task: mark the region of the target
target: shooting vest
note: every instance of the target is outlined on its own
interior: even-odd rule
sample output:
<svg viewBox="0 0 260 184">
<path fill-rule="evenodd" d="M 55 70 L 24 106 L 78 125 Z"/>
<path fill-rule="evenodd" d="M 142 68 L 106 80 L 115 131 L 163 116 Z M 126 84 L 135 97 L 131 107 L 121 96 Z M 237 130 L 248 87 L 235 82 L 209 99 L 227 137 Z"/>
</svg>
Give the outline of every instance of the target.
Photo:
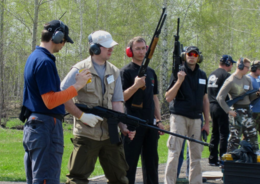
<svg viewBox="0 0 260 184">
<path fill-rule="evenodd" d="M 74 97 L 74 102 L 77 103 L 84 104 L 91 108 L 95 106 L 101 106 L 112 110 L 112 98 L 114 91 L 115 86 L 115 82 L 119 76 L 119 69 L 112 64 L 106 60 L 106 67 L 104 79 L 105 92 L 103 96 L 102 91 L 101 79 L 98 75 L 94 67 L 90 56 L 88 58 L 75 64 L 73 67 L 79 69 L 83 69 L 88 68 L 92 75 L 92 82 L 87 84 L 85 87 L 78 91 L 78 96 Z M 109 137 L 108 127 L 106 119 L 102 117 L 105 121 L 99 121 L 94 128 L 88 126 L 84 124 L 79 120 L 74 117 L 74 121 L 73 134 L 77 136 L 81 136 L 100 141 L 108 139 Z M 108 84 L 107 78 L 112 75 L 114 76 L 114 82 Z"/>
</svg>

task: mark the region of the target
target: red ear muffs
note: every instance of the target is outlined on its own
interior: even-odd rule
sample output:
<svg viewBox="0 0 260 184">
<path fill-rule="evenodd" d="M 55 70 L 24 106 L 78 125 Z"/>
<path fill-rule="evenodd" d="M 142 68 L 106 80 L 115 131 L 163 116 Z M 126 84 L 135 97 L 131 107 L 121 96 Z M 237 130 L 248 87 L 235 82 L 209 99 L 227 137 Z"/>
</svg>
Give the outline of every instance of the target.
<svg viewBox="0 0 260 184">
<path fill-rule="evenodd" d="M 130 48 L 131 47 L 127 47 L 126 50 L 126 55 L 129 57 L 133 57 L 133 53 Z M 146 52 L 148 50 L 149 46 L 146 45 Z"/>
<path fill-rule="evenodd" d="M 129 57 L 133 57 L 133 54 L 129 46 L 128 48 L 127 46 L 126 51 L 126 55 Z"/>
</svg>

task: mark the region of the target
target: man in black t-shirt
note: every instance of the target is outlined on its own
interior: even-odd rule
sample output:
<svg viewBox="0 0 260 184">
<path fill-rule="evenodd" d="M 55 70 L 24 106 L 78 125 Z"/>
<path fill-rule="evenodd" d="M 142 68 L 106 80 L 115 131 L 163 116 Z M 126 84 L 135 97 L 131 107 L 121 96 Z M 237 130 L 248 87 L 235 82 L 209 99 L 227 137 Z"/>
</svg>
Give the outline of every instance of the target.
<svg viewBox="0 0 260 184">
<path fill-rule="evenodd" d="M 145 77 L 138 77 L 138 72 L 146 53 L 147 49 L 145 40 L 141 37 L 135 37 L 129 42 L 128 46 L 130 46 L 126 49 L 128 57 L 132 57 L 132 62 L 123 67 L 120 71 L 121 76 L 124 95 L 126 113 L 130 115 L 136 116 L 142 119 L 147 120 L 149 124 L 157 126 L 163 130 L 163 126 L 161 122 L 160 108 L 159 101 L 157 96 L 158 92 L 157 83 L 157 77 L 154 70 L 148 67 Z M 141 126 L 136 129 L 136 135 L 134 139 L 129 143 L 123 135 L 126 160 L 129 166 L 129 170 L 127 172 L 127 176 L 129 180 L 129 184 L 134 184 L 135 180 L 136 168 L 141 153 L 143 176 L 143 180 L 144 184 L 148 183 L 151 184 L 158 184 L 158 154 L 157 150 L 158 144 L 159 134 L 164 134 L 156 130 L 150 129 Z M 138 89 L 143 87 L 143 86 L 147 87 L 140 93 L 138 92 L 141 97 L 143 101 L 142 108 L 139 108 L 132 106 L 133 102 L 133 96 L 137 93 Z"/>
<path fill-rule="evenodd" d="M 212 120 L 212 133 L 210 143 L 214 145 L 214 147 L 213 148 L 209 148 L 210 153 L 209 160 L 209 165 L 214 166 L 219 166 L 218 153 L 218 146 L 220 143 L 220 151 L 219 155 L 220 159 L 223 154 L 226 153 L 227 149 L 227 141 L 229 133 L 229 131 L 228 114 L 224 112 L 224 111 L 217 102 L 216 97 L 218 93 L 224 82 L 230 75 L 228 72 L 230 72 L 233 65 L 233 63 L 237 63 L 232 59 L 232 57 L 228 55 L 223 55 L 221 59 L 220 58 L 219 68 L 212 72 L 209 77 L 208 80 L 208 96 L 210 104 L 210 112 Z"/>
</svg>

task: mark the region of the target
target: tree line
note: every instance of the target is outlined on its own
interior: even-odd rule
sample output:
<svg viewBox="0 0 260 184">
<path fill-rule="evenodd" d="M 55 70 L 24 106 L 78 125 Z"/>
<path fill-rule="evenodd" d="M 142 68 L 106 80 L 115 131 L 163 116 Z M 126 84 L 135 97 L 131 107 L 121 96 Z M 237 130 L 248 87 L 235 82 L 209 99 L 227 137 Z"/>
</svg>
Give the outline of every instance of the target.
<svg viewBox="0 0 260 184">
<path fill-rule="evenodd" d="M 208 74 L 217 68 L 221 55 L 225 54 L 229 54 L 236 60 L 242 56 L 254 60 L 258 58 L 260 46 L 256 43 L 258 43 L 260 33 L 259 29 L 260 3 L 256 0 L 143 0 L 33 0 L 0 0 L 0 115 L 0 122 L 2 117 L 9 109 L 9 104 L 22 104 L 23 86 L 23 79 L 24 67 L 28 56 L 40 42 L 40 35 L 44 24 L 54 19 L 61 19 L 70 29 L 70 37 L 74 40 L 75 44 L 66 44 L 64 49 L 56 55 L 58 72 L 62 80 L 70 69 L 75 63 L 88 57 L 88 35 L 94 31 L 102 29 L 110 32 L 114 40 L 120 44 L 115 48 L 110 61 L 120 68 L 132 60 L 125 55 L 125 49 L 129 40 L 135 36 L 140 36 L 144 37 L 149 45 L 161 13 L 162 7 L 166 7 L 167 17 L 160 39 L 151 62 L 149 66 L 156 70 L 159 82 L 159 98 L 163 107 L 163 113 L 167 111 L 167 104 L 164 99 L 164 94 L 167 88 L 171 72 L 172 62 L 172 55 L 174 44 L 174 37 L 177 27 L 177 18 L 180 17 L 180 42 L 185 46 L 193 45 L 198 46 L 202 52 L 204 60 L 199 66 Z"/>
</svg>

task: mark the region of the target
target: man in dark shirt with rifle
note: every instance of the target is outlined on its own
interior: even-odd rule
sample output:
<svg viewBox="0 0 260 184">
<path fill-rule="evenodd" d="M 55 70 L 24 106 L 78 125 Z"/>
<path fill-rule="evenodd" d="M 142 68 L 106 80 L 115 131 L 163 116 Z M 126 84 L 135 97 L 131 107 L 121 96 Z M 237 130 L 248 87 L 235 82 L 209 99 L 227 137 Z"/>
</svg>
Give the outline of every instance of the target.
<svg viewBox="0 0 260 184">
<path fill-rule="evenodd" d="M 120 72 L 121 76 L 124 94 L 125 106 L 127 114 L 135 116 L 148 121 L 149 124 L 157 126 L 163 130 L 163 126 L 161 122 L 160 108 L 159 101 L 157 96 L 158 92 L 157 85 L 157 77 L 154 70 L 148 67 L 146 71 L 146 76 L 142 77 L 138 77 L 138 72 L 147 51 L 148 47 L 145 41 L 142 37 L 136 37 L 129 41 L 129 47 L 127 52 L 131 52 L 132 55 L 127 54 L 132 57 L 132 62 L 123 67 Z M 150 183 L 158 184 L 158 154 L 157 150 L 158 144 L 159 134 L 164 134 L 155 130 L 141 126 L 136 129 L 136 137 L 129 143 L 124 137 L 124 146 L 126 159 L 129 166 L 129 170 L 127 172 L 127 176 L 129 180 L 129 184 L 135 184 L 135 179 L 136 169 L 140 154 L 141 154 L 143 174 L 144 183 Z M 132 106 L 134 94 L 139 90 L 137 89 L 146 86 L 142 93 L 142 108 Z"/>
<path fill-rule="evenodd" d="M 202 57 L 198 48 L 194 46 L 189 46 L 186 50 L 183 56 L 185 62 L 178 73 L 178 79 L 173 79 L 168 90 L 165 95 L 167 101 L 169 102 L 174 101 L 170 105 L 170 131 L 176 133 L 183 135 L 187 135 L 196 139 L 200 139 L 201 131 L 205 130 L 208 134 L 209 130 L 209 104 L 207 94 L 207 76 L 199 67 L 198 63 L 202 61 Z M 176 183 L 178 161 L 183 143 L 183 139 L 178 138 L 174 136 L 170 136 L 167 145 L 169 149 L 167 163 L 165 171 L 165 183 L 168 184 Z M 200 163 L 202 147 L 195 143 L 188 141 L 190 156 L 190 167 L 189 180 L 190 184 L 202 183 L 202 172 Z M 205 124 L 201 130 L 201 121 L 202 111 L 204 114 Z"/>
</svg>

